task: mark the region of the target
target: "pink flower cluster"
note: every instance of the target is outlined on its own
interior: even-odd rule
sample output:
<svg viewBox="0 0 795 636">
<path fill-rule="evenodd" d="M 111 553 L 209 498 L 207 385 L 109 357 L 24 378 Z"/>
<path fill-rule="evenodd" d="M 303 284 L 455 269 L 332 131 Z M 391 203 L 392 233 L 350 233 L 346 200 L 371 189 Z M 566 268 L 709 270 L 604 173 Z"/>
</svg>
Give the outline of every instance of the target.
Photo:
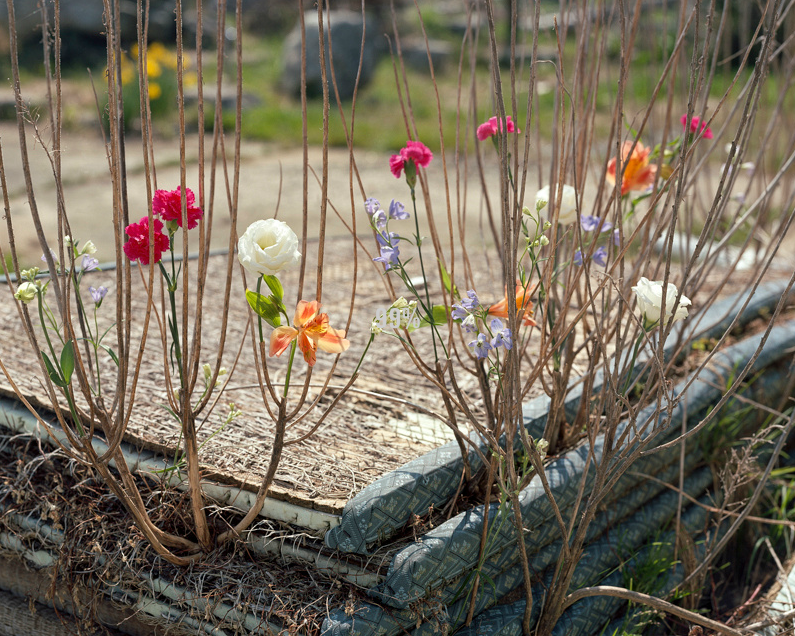
<svg viewBox="0 0 795 636">
<path fill-rule="evenodd" d="M 478 140 L 483 141 L 496 134 L 502 131 L 502 121 L 495 116 L 490 118 L 489 120 L 478 126 L 476 133 Z M 510 116 L 507 115 L 505 127 L 508 133 L 521 133 L 521 130 L 516 127 Z"/>
<path fill-rule="evenodd" d="M 181 190 L 178 188 L 172 191 L 157 190 L 153 198 L 153 212 L 155 216 L 161 218 L 154 218 L 154 242 L 153 249 L 154 263 L 158 263 L 161 259 L 164 251 L 169 248 L 169 237 L 163 233 L 164 222 L 175 222 L 178 226 L 182 227 L 182 205 Z M 150 248 L 150 230 L 149 219 L 146 215 L 137 223 L 130 224 L 125 230 L 129 240 L 122 246 L 126 256 L 132 261 L 138 261 L 143 264 L 149 264 Z M 186 199 L 188 230 L 196 227 L 203 214 L 203 210 L 195 205 L 195 195 L 191 190 L 186 188 Z"/>
<path fill-rule="evenodd" d="M 680 120 L 685 133 L 696 134 L 699 132 L 703 131 L 703 139 L 713 139 L 713 134 L 711 129 L 706 126 L 706 122 L 702 122 L 699 117 L 693 115 L 688 128 L 688 114 L 683 114 Z"/>
<path fill-rule="evenodd" d="M 400 149 L 399 154 L 391 156 L 389 161 L 390 169 L 395 178 L 399 179 L 408 161 L 413 161 L 417 166 L 424 167 L 428 166 L 433 157 L 431 150 L 421 142 L 408 140 L 405 148 Z"/>
</svg>

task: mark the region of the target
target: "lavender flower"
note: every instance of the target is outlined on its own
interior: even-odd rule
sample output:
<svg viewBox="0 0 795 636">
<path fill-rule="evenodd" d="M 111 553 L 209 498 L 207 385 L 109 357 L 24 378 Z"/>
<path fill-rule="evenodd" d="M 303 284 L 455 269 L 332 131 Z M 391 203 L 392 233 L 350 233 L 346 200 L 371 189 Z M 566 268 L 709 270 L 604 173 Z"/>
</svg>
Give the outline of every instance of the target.
<svg viewBox="0 0 795 636">
<path fill-rule="evenodd" d="M 400 242 L 400 238 L 398 234 L 394 232 L 389 232 L 388 234 L 384 232 L 380 232 L 376 234 L 376 238 L 378 242 L 382 246 L 387 246 L 392 247 L 396 246 Z"/>
<path fill-rule="evenodd" d="M 385 212 L 380 209 L 376 209 L 372 215 L 371 220 L 372 224 L 379 232 L 383 232 L 385 230 L 387 223 L 387 217 Z"/>
<path fill-rule="evenodd" d="M 108 289 L 104 286 L 100 286 L 97 288 L 90 286 L 89 291 L 95 304 L 99 306 L 107 293 Z"/>
<path fill-rule="evenodd" d="M 81 268 L 83 272 L 91 271 L 97 268 L 99 261 L 92 256 L 87 254 L 83 256 Z"/>
<path fill-rule="evenodd" d="M 618 228 L 616 228 L 613 232 L 613 242 L 616 247 L 620 246 L 620 233 Z"/>
<path fill-rule="evenodd" d="M 373 261 L 380 262 L 385 264 L 385 271 L 389 271 L 399 264 L 399 249 L 396 245 L 392 246 L 388 245 L 382 245 L 380 248 L 380 256 L 373 258 Z"/>
<path fill-rule="evenodd" d="M 389 217 L 396 220 L 406 220 L 410 218 L 410 214 L 405 210 L 404 204 L 400 202 L 393 199 L 390 204 L 389 209 Z"/>
<path fill-rule="evenodd" d="M 452 313 L 452 318 L 455 320 L 459 320 L 463 321 L 467 319 L 470 315 L 467 309 L 457 302 L 452 305 L 453 310 Z"/>
<path fill-rule="evenodd" d="M 495 318 L 490 322 L 490 327 L 493 333 L 495 333 L 494 337 L 491 341 L 491 346 L 495 349 L 501 346 L 504 346 L 506 350 L 511 350 L 512 346 L 512 336 L 510 328 L 505 327 L 499 318 Z"/>
<path fill-rule="evenodd" d="M 597 229 L 602 221 L 600 217 L 589 215 L 581 215 L 581 226 L 584 232 L 591 232 Z M 601 228 L 601 232 L 605 232 L 611 230 L 613 224 L 608 221 L 603 221 Z"/>
<path fill-rule="evenodd" d="M 475 310 L 480 304 L 476 292 L 473 290 L 467 290 L 467 298 L 462 299 L 461 304 L 462 307 L 470 312 Z"/>
<path fill-rule="evenodd" d="M 592 257 L 593 262 L 600 266 L 604 267 L 607 263 L 608 254 L 604 247 L 599 246 L 595 251 Z"/>
<path fill-rule="evenodd" d="M 573 258 L 573 262 L 578 266 L 582 266 L 583 264 L 583 259 L 581 250 L 576 250 L 576 251 Z"/>
<path fill-rule="evenodd" d="M 59 260 L 58 255 L 51 247 L 49 250 L 53 260 L 56 266 L 59 264 Z M 47 260 L 46 255 L 42 254 L 41 259 L 42 262 L 47 263 Z"/>
<path fill-rule="evenodd" d="M 462 321 L 480 306 L 479 300 L 475 291 L 473 290 L 467 290 L 467 297 L 462 299 L 460 303 L 454 303 L 452 315 L 453 319 L 462 320 Z"/>
<path fill-rule="evenodd" d="M 476 340 L 469 343 L 469 347 L 473 347 L 475 354 L 478 359 L 485 359 L 488 355 L 488 351 L 492 348 L 487 335 L 483 333 L 479 333 Z"/>
<path fill-rule="evenodd" d="M 374 198 L 370 197 L 365 200 L 365 210 L 369 216 L 373 216 L 380 208 L 380 204 L 378 200 Z"/>
</svg>

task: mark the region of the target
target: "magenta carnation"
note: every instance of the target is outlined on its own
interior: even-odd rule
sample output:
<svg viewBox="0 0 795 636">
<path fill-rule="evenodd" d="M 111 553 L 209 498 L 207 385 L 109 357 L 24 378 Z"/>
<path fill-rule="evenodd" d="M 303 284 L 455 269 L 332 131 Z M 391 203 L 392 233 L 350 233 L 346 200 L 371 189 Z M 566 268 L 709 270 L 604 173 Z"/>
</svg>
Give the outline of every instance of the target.
<svg viewBox="0 0 795 636">
<path fill-rule="evenodd" d="M 478 140 L 482 141 L 496 134 L 502 130 L 502 122 L 496 116 L 491 118 L 479 126 L 478 127 L 476 133 Z M 508 133 L 520 133 L 521 131 L 515 125 L 510 116 L 506 116 L 506 129 Z"/>
<path fill-rule="evenodd" d="M 182 206 L 180 187 L 172 191 L 162 190 L 157 190 L 153 198 L 153 212 L 158 215 L 165 221 L 175 221 L 182 228 Z M 188 229 L 192 229 L 196 227 L 203 214 L 203 210 L 195 205 L 195 198 L 194 194 L 191 190 L 186 188 L 186 203 L 187 211 Z"/>
<path fill-rule="evenodd" d="M 149 217 L 143 217 L 138 223 L 128 225 L 125 231 L 129 239 L 124 245 L 123 248 L 126 255 L 131 261 L 139 261 L 143 264 L 148 264 L 150 252 L 149 235 Z M 162 254 L 169 246 L 169 238 L 162 232 L 163 224 L 159 219 L 154 219 L 154 263 L 160 262 Z"/>
<path fill-rule="evenodd" d="M 687 114 L 683 114 L 680 120 L 685 133 L 695 134 L 703 130 L 703 138 L 712 140 L 713 136 L 711 129 L 706 126 L 706 122 L 702 122 L 699 117 L 695 116 L 694 115 L 690 121 L 689 130 L 688 132 L 688 118 Z"/>
<path fill-rule="evenodd" d="M 404 148 L 399 151 L 399 154 L 391 156 L 389 161 L 391 173 L 397 178 L 400 177 L 407 161 L 411 160 L 418 166 L 427 168 L 433 157 L 431 150 L 421 142 L 409 140 Z"/>
</svg>

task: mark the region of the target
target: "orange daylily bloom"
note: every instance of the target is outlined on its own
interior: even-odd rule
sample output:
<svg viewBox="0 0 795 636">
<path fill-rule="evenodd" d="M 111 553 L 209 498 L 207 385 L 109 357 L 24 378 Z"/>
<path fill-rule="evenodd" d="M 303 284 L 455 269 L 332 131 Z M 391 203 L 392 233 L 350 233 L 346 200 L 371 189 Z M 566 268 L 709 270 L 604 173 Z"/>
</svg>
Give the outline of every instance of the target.
<svg viewBox="0 0 795 636">
<path fill-rule="evenodd" d="M 621 185 L 621 192 L 622 196 L 631 190 L 636 191 L 642 191 L 654 184 L 657 174 L 657 165 L 649 165 L 649 155 L 651 150 L 638 141 L 630 154 L 633 142 L 628 140 L 623 143 L 621 154 L 622 159 L 623 175 Z M 608 162 L 606 179 L 611 185 L 616 186 L 616 156 Z"/>
<path fill-rule="evenodd" d="M 517 284 L 516 289 L 516 300 L 517 314 L 521 314 L 522 319 L 524 326 L 535 326 L 536 324 L 533 318 L 533 305 L 525 289 L 521 284 Z M 488 315 L 508 319 L 508 303 L 506 298 L 490 306 L 488 311 Z"/>
<path fill-rule="evenodd" d="M 300 300 L 297 306 L 293 320 L 294 327 L 284 326 L 276 328 L 271 334 L 269 356 L 280 356 L 288 347 L 293 340 L 297 339 L 298 347 L 309 366 L 315 366 L 317 349 L 330 353 L 340 353 L 348 349 L 350 344 L 344 331 L 330 328 L 327 314 L 318 312 L 319 305 L 318 301 L 308 301 Z"/>
</svg>

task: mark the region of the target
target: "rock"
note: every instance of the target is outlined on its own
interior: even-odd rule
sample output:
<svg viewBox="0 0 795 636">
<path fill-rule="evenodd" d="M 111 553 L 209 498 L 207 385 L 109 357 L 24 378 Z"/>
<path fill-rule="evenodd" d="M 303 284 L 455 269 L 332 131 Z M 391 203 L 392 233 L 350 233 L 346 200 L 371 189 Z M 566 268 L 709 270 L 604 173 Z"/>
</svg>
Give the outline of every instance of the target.
<svg viewBox="0 0 795 636">
<path fill-rule="evenodd" d="M 60 2 L 60 20 L 64 63 L 91 63 L 102 62 L 105 57 L 105 27 L 103 17 L 103 0 L 70 0 Z M 14 9 L 21 59 L 41 60 L 41 28 L 42 18 L 39 6 L 40 0 L 14 0 Z M 150 0 L 149 21 L 149 42 L 159 41 L 169 45 L 174 43 L 176 30 L 174 0 Z M 121 0 L 120 4 L 122 45 L 127 48 L 137 40 L 136 0 Z M 192 48 L 196 37 L 196 22 L 194 13 L 186 7 L 183 17 L 185 48 Z M 0 29 L 8 30 L 8 10 L 6 2 L 0 2 Z M 54 23 L 54 0 L 46 0 L 45 4 L 51 27 Z M 211 24 L 214 28 L 214 21 L 210 20 Z"/>
<path fill-rule="evenodd" d="M 335 77 L 341 99 L 350 99 L 353 95 L 359 63 L 362 35 L 365 25 L 360 13 L 349 11 L 330 11 L 324 21 L 328 80 L 332 98 L 333 92 L 329 51 L 329 23 L 331 33 L 330 37 Z M 305 13 L 307 72 L 306 73 L 307 96 L 314 97 L 322 95 L 322 78 L 319 60 L 318 25 L 317 12 L 309 11 Z M 301 34 L 299 23 L 285 40 L 282 83 L 285 91 L 294 96 L 300 95 L 301 55 Z M 375 20 L 368 18 L 366 22 L 366 31 L 363 61 L 359 86 L 364 86 L 372 76 L 381 47 L 377 46 L 380 39 Z"/>
<path fill-rule="evenodd" d="M 426 44 L 424 40 L 402 42 L 401 51 L 404 62 L 407 66 L 416 70 L 422 70 L 426 71 L 429 69 L 428 60 L 428 52 L 429 50 L 435 73 L 443 71 L 448 64 L 451 57 L 454 53 L 454 48 L 451 43 L 440 40 L 429 40 L 426 49 Z"/>
</svg>

